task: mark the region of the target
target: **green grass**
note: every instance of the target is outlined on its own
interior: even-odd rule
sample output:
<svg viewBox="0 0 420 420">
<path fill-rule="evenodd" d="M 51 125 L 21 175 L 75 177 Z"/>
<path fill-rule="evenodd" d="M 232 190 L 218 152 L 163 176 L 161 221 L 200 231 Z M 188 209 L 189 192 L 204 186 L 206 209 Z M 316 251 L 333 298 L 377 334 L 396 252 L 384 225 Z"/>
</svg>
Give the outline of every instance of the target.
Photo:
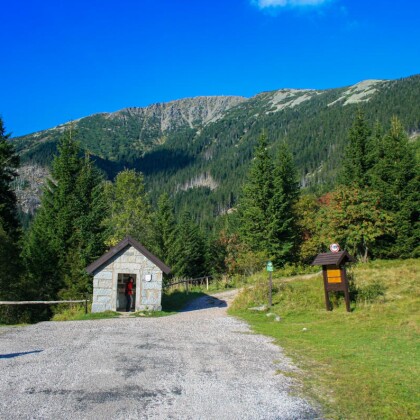
<svg viewBox="0 0 420 420">
<path fill-rule="evenodd" d="M 275 289 L 272 312 L 281 316 L 282 320 L 278 323 L 264 313 L 254 313 L 245 308 L 258 305 L 267 302 L 267 274 L 253 277 L 254 287 L 247 287 L 235 301 L 229 312 L 248 321 L 255 332 L 274 337 L 277 342 L 301 369 L 300 377 L 304 384 L 304 391 L 323 405 L 326 415 L 331 418 L 360 419 L 389 419 L 400 418 L 411 419 L 420 418 L 419 392 L 420 386 L 420 288 L 419 284 L 420 260 L 400 261 L 377 261 L 363 265 L 357 265 L 352 271 L 362 299 L 352 304 L 352 312 L 347 314 L 342 299 L 336 299 L 334 310 L 330 312 L 325 311 L 322 277 L 318 276 L 311 279 L 294 278 L 291 282 L 274 278 Z M 363 293 L 373 284 L 382 285 L 385 295 L 376 296 Z"/>
<path fill-rule="evenodd" d="M 52 321 L 76 321 L 91 320 L 104 319 L 115 318 L 119 317 L 118 312 L 108 311 L 97 313 L 90 313 L 85 314 L 84 308 L 80 307 L 73 307 L 75 308 L 70 308 L 58 313 L 53 316 Z"/>
</svg>

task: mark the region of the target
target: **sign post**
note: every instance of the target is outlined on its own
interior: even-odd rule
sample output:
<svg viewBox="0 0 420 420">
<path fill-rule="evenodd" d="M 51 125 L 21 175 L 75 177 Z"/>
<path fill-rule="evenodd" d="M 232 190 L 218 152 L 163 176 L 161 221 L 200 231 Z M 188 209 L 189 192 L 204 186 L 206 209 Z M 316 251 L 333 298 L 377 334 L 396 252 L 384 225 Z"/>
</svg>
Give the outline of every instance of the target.
<svg viewBox="0 0 420 420">
<path fill-rule="evenodd" d="M 268 261 L 267 264 L 266 269 L 268 273 L 269 271 L 269 307 L 273 306 L 272 305 L 272 273 L 274 270 L 273 265 L 271 261 Z"/>
<path fill-rule="evenodd" d="M 331 253 L 322 253 L 317 256 L 311 265 L 322 265 L 324 282 L 325 303 L 327 311 L 331 311 L 332 307 L 329 298 L 329 292 L 344 292 L 346 307 L 347 312 L 351 312 L 350 303 L 349 285 L 346 273 L 345 263 L 350 262 L 355 262 L 354 258 L 349 255 L 346 251 L 340 251 L 338 244 L 332 244 L 330 247 Z"/>
</svg>

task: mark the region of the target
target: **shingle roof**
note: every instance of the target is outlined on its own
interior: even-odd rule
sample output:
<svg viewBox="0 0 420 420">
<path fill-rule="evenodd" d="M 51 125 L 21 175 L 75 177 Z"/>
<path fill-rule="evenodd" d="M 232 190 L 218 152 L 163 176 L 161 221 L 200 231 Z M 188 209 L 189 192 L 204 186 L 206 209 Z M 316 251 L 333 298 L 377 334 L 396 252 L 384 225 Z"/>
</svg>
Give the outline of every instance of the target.
<svg viewBox="0 0 420 420">
<path fill-rule="evenodd" d="M 311 266 L 318 265 L 340 265 L 346 262 L 355 262 L 356 260 L 345 251 L 339 251 L 341 252 L 333 253 L 332 252 L 326 253 L 322 253 L 318 254 L 314 261 L 312 262 Z"/>
<path fill-rule="evenodd" d="M 169 274 L 171 270 L 170 267 L 166 266 L 163 262 L 149 251 L 141 244 L 130 236 L 128 236 L 122 240 L 122 241 L 112 248 L 98 259 L 86 267 L 86 271 L 91 274 L 107 262 L 113 257 L 121 251 L 128 247 L 128 246 L 132 246 L 140 252 L 162 270 L 165 274 Z"/>
</svg>

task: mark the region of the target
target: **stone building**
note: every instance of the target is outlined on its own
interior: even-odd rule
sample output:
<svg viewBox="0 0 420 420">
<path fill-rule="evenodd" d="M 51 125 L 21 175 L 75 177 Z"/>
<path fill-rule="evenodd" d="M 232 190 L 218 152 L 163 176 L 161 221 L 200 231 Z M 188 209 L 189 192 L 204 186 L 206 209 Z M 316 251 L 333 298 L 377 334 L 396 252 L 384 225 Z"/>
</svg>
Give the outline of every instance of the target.
<svg viewBox="0 0 420 420">
<path fill-rule="evenodd" d="M 128 235 L 127 237 L 97 260 L 88 266 L 86 270 L 89 274 L 93 274 L 93 291 L 92 312 L 102 312 L 107 310 L 116 311 L 126 310 L 125 286 L 129 277 L 133 277 L 134 281 L 133 294 L 133 303 L 135 311 L 148 310 L 161 310 L 161 304 L 163 273 L 169 274 L 170 268 L 161 261 L 142 245 Z"/>
</svg>

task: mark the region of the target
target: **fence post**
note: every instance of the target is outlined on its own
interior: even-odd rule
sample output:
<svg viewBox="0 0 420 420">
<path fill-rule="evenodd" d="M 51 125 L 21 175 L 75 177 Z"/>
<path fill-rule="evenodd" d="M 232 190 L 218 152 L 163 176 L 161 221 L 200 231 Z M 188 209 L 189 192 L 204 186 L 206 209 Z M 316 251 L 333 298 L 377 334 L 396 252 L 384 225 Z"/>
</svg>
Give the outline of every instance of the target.
<svg viewBox="0 0 420 420">
<path fill-rule="evenodd" d="M 188 285 L 189 280 L 187 278 L 186 284 L 185 282 L 186 286 L 186 294 L 188 295 L 189 294 Z"/>
<path fill-rule="evenodd" d="M 209 289 L 209 279 L 210 278 L 206 277 L 206 286 L 207 292 Z"/>
<path fill-rule="evenodd" d="M 86 292 L 85 297 L 85 314 L 88 314 L 88 295 Z"/>
</svg>

